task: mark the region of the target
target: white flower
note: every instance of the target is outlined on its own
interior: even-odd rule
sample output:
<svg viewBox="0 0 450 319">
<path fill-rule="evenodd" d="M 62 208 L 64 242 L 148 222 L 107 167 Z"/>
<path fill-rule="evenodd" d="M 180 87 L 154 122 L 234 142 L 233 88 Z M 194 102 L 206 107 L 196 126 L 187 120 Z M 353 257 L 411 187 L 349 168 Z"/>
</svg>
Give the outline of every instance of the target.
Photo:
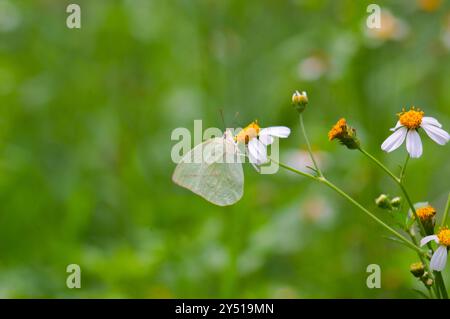
<svg viewBox="0 0 450 319">
<path fill-rule="evenodd" d="M 380 148 L 384 151 L 389 152 L 393 151 L 402 145 L 406 138 L 406 147 L 408 152 L 412 158 L 419 158 L 422 154 L 422 143 L 418 131 L 421 127 L 429 137 L 439 145 L 445 145 L 450 139 L 450 135 L 440 127 L 443 127 L 434 117 L 424 117 L 424 112 L 421 111 L 413 107 L 408 111 L 403 110 L 399 115 L 399 120 L 396 125 L 391 131 L 394 131 L 383 143 Z"/>
<path fill-rule="evenodd" d="M 447 260 L 447 248 L 450 244 L 450 230 L 447 228 L 442 228 L 437 235 L 433 235 L 427 236 L 421 239 L 420 245 L 422 246 L 426 245 L 430 241 L 434 240 L 439 246 L 434 253 L 431 259 L 430 264 L 430 270 L 442 271 L 445 267 Z"/>
<path fill-rule="evenodd" d="M 240 131 L 235 137 L 235 141 L 246 144 L 250 163 L 254 165 L 261 165 L 267 163 L 269 160 L 267 156 L 267 146 L 273 143 L 274 137 L 287 138 L 290 134 L 290 128 L 283 126 L 277 126 L 265 128 L 260 128 L 256 121 L 251 123 L 245 128 Z"/>
</svg>

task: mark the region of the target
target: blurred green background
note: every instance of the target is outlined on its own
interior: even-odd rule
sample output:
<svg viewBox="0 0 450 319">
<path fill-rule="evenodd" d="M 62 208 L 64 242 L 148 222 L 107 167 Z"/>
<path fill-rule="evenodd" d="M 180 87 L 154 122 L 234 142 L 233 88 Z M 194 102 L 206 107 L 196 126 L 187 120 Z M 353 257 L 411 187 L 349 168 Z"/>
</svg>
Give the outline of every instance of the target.
<svg viewBox="0 0 450 319">
<path fill-rule="evenodd" d="M 244 125 L 257 118 L 262 126 L 285 125 L 292 128 L 291 138 L 281 141 L 281 160 L 303 168 L 308 162 L 296 115 L 289 101 L 295 89 L 307 91 L 310 102 L 304 116 L 312 145 L 327 176 L 386 221 L 392 220 L 390 214 L 375 207 L 374 200 L 381 192 L 399 196 L 398 188 L 376 167 L 360 155 L 327 140 L 327 131 L 342 116 L 357 129 L 364 146 L 397 172 L 406 155 L 404 146 L 387 156 L 379 149 L 402 108 L 416 104 L 450 130 L 450 2 L 431 0 L 376 1 L 383 8 L 382 30 L 368 30 L 365 25 L 368 1 L 341 0 L 291 1 L 190 0 L 118 1 L 0 0 L 0 298 L 44 297 L 217 298 L 228 297 L 251 298 L 395 298 L 418 297 L 412 288 L 423 288 L 409 273 L 409 264 L 418 260 L 415 253 L 385 238 L 386 232 L 330 190 L 282 170 L 274 175 L 258 175 L 249 164 L 245 166 L 245 195 L 238 204 L 225 208 L 216 207 L 172 183 L 171 131 L 178 126 L 192 129 L 194 119 L 203 119 L 203 127 L 223 127 L 219 109 L 223 110 L 228 126 Z M 424 156 L 409 163 L 406 182 L 414 202 L 429 201 L 441 215 L 449 189 L 449 147 L 438 146 L 423 134 Z M 82 29 L 66 28 L 66 6 L 73 1 L 81 6 Z M 81 289 L 66 288 L 66 265 L 78 263 L 82 270 Z M 366 266 L 373 263 L 381 265 L 381 289 L 366 288 Z M 450 285 L 450 274 L 447 266 L 443 276 Z"/>
</svg>

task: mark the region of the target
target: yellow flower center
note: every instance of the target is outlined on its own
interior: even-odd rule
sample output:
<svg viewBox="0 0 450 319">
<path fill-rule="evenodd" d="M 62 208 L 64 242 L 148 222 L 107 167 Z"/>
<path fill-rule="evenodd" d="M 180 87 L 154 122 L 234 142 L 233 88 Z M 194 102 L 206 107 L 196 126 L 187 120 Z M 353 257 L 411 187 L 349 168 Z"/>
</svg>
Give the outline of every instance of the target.
<svg viewBox="0 0 450 319">
<path fill-rule="evenodd" d="M 420 127 L 424 113 L 419 109 L 415 109 L 413 106 L 409 111 L 405 111 L 404 108 L 402 112 L 398 114 L 400 123 L 409 129 L 416 129 Z"/>
<path fill-rule="evenodd" d="M 440 229 L 437 235 L 439 240 L 439 244 L 446 246 L 450 246 L 450 229 L 446 228 L 448 227 L 444 227 Z"/>
<path fill-rule="evenodd" d="M 436 213 L 436 211 L 433 207 L 428 205 L 429 206 L 426 206 L 416 209 L 416 212 L 420 220 L 422 220 L 422 221 L 430 219 L 434 217 Z"/>
<path fill-rule="evenodd" d="M 251 123 L 246 127 L 239 132 L 235 137 L 236 142 L 248 144 L 249 141 L 254 138 L 258 136 L 260 130 L 260 126 L 258 124 L 256 120 L 255 121 Z"/>
<path fill-rule="evenodd" d="M 340 136 L 346 132 L 347 123 L 344 117 L 338 120 L 338 121 L 332 128 L 329 132 L 328 135 L 328 137 L 330 141 Z"/>
</svg>

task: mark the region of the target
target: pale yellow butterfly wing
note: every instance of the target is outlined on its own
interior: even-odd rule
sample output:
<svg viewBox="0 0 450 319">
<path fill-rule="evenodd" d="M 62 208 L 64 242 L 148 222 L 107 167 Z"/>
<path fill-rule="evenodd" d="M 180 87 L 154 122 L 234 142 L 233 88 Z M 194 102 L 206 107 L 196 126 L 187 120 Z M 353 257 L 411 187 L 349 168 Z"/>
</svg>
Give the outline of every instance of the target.
<svg viewBox="0 0 450 319">
<path fill-rule="evenodd" d="M 231 205 L 240 200 L 243 194 L 244 175 L 243 174 L 242 164 L 238 161 L 229 161 L 231 157 L 238 158 L 237 151 L 237 147 L 225 133 L 224 137 L 213 138 L 195 147 L 183 157 L 177 166 L 173 174 L 172 179 L 176 184 L 188 189 L 212 203 L 221 206 Z M 196 156 L 202 156 L 202 160 L 194 160 Z"/>
</svg>

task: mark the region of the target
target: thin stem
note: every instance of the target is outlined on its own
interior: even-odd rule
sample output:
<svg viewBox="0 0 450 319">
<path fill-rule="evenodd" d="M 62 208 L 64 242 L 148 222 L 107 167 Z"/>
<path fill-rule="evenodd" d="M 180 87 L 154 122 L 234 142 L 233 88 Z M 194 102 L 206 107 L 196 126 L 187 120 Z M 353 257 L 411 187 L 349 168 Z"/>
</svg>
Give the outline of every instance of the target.
<svg viewBox="0 0 450 319">
<path fill-rule="evenodd" d="M 319 181 L 319 177 L 315 176 L 305 172 L 303 172 L 292 167 L 277 161 L 273 159 L 270 160 L 276 163 L 280 166 L 290 171 L 303 176 L 314 180 Z"/>
<path fill-rule="evenodd" d="M 437 299 L 442 299 L 441 295 L 441 291 L 440 286 L 437 286 L 439 285 L 435 282 L 434 281 L 433 285 L 435 288 L 435 293 L 437 297 Z"/>
<path fill-rule="evenodd" d="M 310 174 L 300 171 L 285 164 L 272 160 L 277 163 L 282 167 L 290 171 L 295 173 L 322 183 L 326 185 L 332 189 L 346 199 L 365 213 L 376 222 L 391 233 L 400 240 L 405 243 L 405 245 L 422 255 L 426 254 L 419 247 L 411 242 L 406 238 L 381 220 L 346 193 L 337 186 L 332 183 L 322 176 L 320 177 L 314 176 Z"/>
<path fill-rule="evenodd" d="M 364 149 L 360 147 L 359 150 L 370 159 L 374 162 L 388 174 L 396 183 L 400 183 L 400 179 L 393 173 L 384 165 L 377 159 L 369 153 Z"/>
<path fill-rule="evenodd" d="M 396 237 L 405 243 L 409 247 L 419 253 L 423 255 L 425 253 L 420 248 L 412 243 L 399 233 L 391 227 L 382 221 L 372 213 L 365 208 L 355 200 L 343 191 L 325 178 L 322 182 L 334 190 L 364 212 L 376 222 L 390 232 Z"/>
<path fill-rule="evenodd" d="M 436 284 L 440 289 L 442 298 L 444 299 L 448 299 L 448 296 L 441 272 L 435 271 L 434 274 Z"/>
<path fill-rule="evenodd" d="M 426 270 L 433 280 L 434 281 L 435 281 L 433 273 L 429 267 L 427 260 L 425 259 L 423 255 L 419 253 L 418 256 L 424 266 Z M 414 245 L 418 246 L 418 243 L 416 238 L 410 229 L 409 231 L 408 229 L 408 233 Z M 433 290 L 436 296 L 439 298 L 439 289 L 435 283 L 434 285 L 432 285 Z M 427 285 L 426 287 L 429 289 L 429 288 Z M 431 294 L 431 289 L 430 292 Z"/>
<path fill-rule="evenodd" d="M 450 210 L 450 192 L 448 195 L 447 201 L 444 212 L 441 222 L 441 225 L 439 226 L 444 227 L 446 224 L 446 222 L 449 210 Z"/>
<path fill-rule="evenodd" d="M 409 161 L 410 157 L 409 153 L 407 153 L 407 156 L 404 164 L 401 171 L 399 179 L 400 179 L 400 183 L 402 183 L 405 175 L 407 165 Z"/>
<path fill-rule="evenodd" d="M 421 220 L 418 217 L 416 210 L 402 182 L 406 168 L 409 158 L 409 154 L 406 160 L 401 173 L 400 178 L 398 178 L 385 166 L 373 156 L 362 148 L 359 148 L 360 151 L 370 159 L 373 161 L 380 167 L 397 183 L 400 188 L 412 211 L 416 222 L 418 223 L 421 235 L 424 236 L 427 234 Z M 447 292 L 445 286 L 445 284 L 442 279 L 442 275 L 437 271 L 435 274 L 436 279 L 435 283 L 441 291 L 443 296 L 447 296 Z M 430 243 L 427 244 L 428 248 L 432 249 Z"/>
<path fill-rule="evenodd" d="M 388 174 L 399 186 L 412 211 L 416 221 L 418 223 L 421 235 L 424 236 L 426 235 L 426 232 L 421 220 L 418 218 L 416 210 L 402 182 L 401 178 L 399 178 L 389 170 L 389 169 L 373 156 L 365 150 L 363 148 L 359 148 L 360 151 L 366 156 L 374 162 Z"/>
<path fill-rule="evenodd" d="M 420 219 L 417 214 L 416 210 L 403 184 L 399 182 L 399 186 L 403 193 L 413 213 L 414 217 L 418 224 L 420 229 L 422 236 L 426 236 L 426 232 L 421 220 Z"/>
<path fill-rule="evenodd" d="M 307 148 L 311 159 L 313 163 L 315 169 L 320 177 L 324 176 L 323 175 L 317 163 L 313 154 L 311 146 L 307 135 L 306 132 L 303 120 L 303 116 L 302 113 L 300 113 L 299 118 L 301 130 L 306 142 Z"/>
<path fill-rule="evenodd" d="M 433 291 L 430 287 L 427 287 L 428 293 L 429 291 L 430 299 L 436 299 L 434 297 L 435 295 Z"/>
</svg>

